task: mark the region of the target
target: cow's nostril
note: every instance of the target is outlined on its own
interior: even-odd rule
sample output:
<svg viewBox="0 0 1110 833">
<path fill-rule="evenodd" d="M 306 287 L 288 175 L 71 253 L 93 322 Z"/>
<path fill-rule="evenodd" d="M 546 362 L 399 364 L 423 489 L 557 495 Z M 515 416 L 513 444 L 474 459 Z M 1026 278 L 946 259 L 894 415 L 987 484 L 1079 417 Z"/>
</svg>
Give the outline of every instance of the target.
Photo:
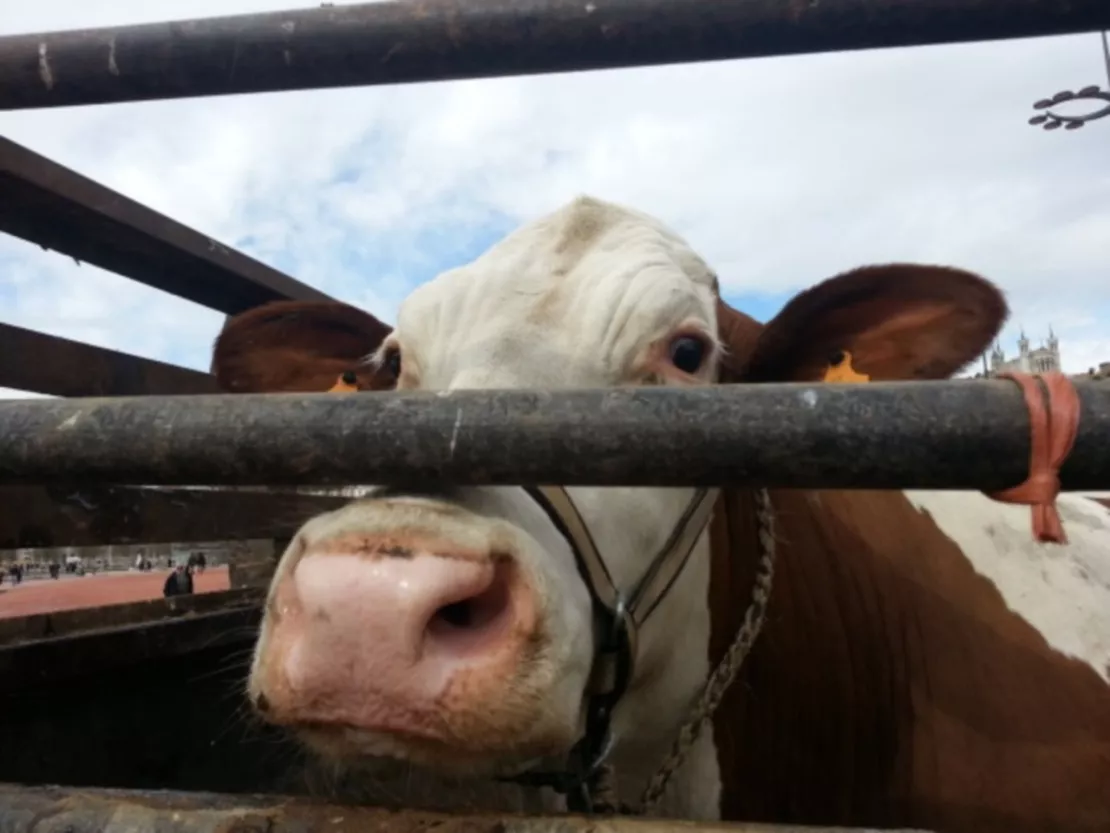
<svg viewBox="0 0 1110 833">
<path fill-rule="evenodd" d="M 437 617 L 441 619 L 448 624 L 455 627 L 464 628 L 470 626 L 473 620 L 473 612 L 471 604 L 467 601 L 463 601 L 445 606 L 437 611 Z"/>
<path fill-rule="evenodd" d="M 502 563 L 495 566 L 491 582 L 481 591 L 468 597 L 443 605 L 436 610 L 427 627 L 427 634 L 432 640 L 452 642 L 461 639 L 465 641 L 483 635 L 493 635 L 512 617 L 512 587 L 513 583 L 512 564 Z"/>
<path fill-rule="evenodd" d="M 447 604 L 435 612 L 436 618 L 442 620 L 455 628 L 470 628 L 471 623 L 474 619 L 474 613 L 469 602 L 456 602 L 453 604 Z"/>
</svg>

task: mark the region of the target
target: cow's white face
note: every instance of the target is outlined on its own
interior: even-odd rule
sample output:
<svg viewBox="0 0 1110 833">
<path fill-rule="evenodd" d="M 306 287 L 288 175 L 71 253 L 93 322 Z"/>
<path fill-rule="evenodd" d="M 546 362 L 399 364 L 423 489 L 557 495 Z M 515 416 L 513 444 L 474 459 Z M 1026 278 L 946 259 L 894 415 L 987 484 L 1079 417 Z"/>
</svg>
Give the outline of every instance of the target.
<svg viewBox="0 0 1110 833">
<path fill-rule="evenodd" d="M 595 648 L 589 595 L 569 546 L 540 507 L 519 488 L 462 488 L 426 495 L 379 493 L 306 523 L 285 553 L 275 576 L 250 678 L 250 696 L 270 720 L 293 727 L 312 747 L 341 760 L 388 756 L 444 771 L 480 776 L 517 771 L 544 758 L 559 760 L 583 733 L 584 694 Z M 714 275 L 680 238 L 646 216 L 593 200 L 582 200 L 521 230 L 466 267 L 445 273 L 412 294 L 401 308 L 397 329 L 381 347 L 382 360 L 400 364 L 400 389 L 574 388 L 640 384 L 705 385 L 715 377 L 717 356 Z M 619 772 L 640 786 L 659 762 L 708 670 L 707 546 L 701 541 L 685 571 L 642 630 L 634 679 L 613 720 Z M 693 494 L 689 489 L 569 488 L 618 586 L 630 588 L 665 541 Z"/>
</svg>

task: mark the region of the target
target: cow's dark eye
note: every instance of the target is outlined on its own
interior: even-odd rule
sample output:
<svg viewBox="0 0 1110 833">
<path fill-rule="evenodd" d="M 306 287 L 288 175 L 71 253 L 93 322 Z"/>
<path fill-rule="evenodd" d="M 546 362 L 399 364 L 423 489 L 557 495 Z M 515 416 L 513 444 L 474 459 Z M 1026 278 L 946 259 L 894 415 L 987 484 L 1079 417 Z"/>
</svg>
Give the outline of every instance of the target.
<svg viewBox="0 0 1110 833">
<path fill-rule="evenodd" d="M 402 368 L 402 363 L 400 350 L 396 348 L 389 348 L 386 352 L 383 358 L 383 366 L 394 379 L 399 379 Z"/>
<path fill-rule="evenodd" d="M 688 374 L 695 374 L 701 367 L 707 351 L 705 341 L 695 336 L 684 335 L 677 338 L 670 344 L 670 358 L 675 367 Z"/>
<path fill-rule="evenodd" d="M 351 386 L 355 386 L 357 382 L 357 376 L 353 371 L 347 370 L 341 376 L 341 381 L 345 384 Z"/>
</svg>

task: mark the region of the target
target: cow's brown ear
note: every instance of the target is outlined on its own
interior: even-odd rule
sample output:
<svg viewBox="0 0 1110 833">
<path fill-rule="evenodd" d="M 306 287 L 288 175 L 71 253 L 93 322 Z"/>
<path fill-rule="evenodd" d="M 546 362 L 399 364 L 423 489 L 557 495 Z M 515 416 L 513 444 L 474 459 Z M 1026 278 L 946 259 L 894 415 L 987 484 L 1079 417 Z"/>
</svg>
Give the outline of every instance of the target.
<svg viewBox="0 0 1110 833">
<path fill-rule="evenodd" d="M 829 279 L 796 295 L 763 330 L 742 373 L 743 382 L 818 381 L 846 354 L 850 354 L 853 371 L 873 381 L 947 378 L 981 354 L 995 339 L 1010 312 L 1001 292 L 991 283 L 972 273 L 947 267 L 905 264 L 866 266 Z"/>
<path fill-rule="evenodd" d="M 366 365 L 364 360 L 375 351 L 390 331 L 389 327 L 368 313 L 341 302 L 314 302 L 280 301 L 267 304 L 229 318 L 213 347 L 212 371 L 223 390 L 238 393 L 275 392 L 324 392 L 335 388 L 338 379 L 347 378 L 345 384 L 362 389 L 388 389 L 394 385 L 386 370 Z"/>
<path fill-rule="evenodd" d="M 744 370 L 763 330 L 763 325 L 748 315 L 737 310 L 718 297 L 716 307 L 719 340 L 723 349 L 718 376 L 720 383 L 735 383 L 741 381 Z"/>
</svg>

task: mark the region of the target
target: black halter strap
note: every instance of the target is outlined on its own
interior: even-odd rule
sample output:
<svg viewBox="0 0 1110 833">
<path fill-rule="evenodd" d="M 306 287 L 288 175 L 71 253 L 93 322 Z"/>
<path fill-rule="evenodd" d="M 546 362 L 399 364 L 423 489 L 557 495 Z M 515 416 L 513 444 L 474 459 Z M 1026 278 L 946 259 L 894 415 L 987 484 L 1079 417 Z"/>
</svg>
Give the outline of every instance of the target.
<svg viewBox="0 0 1110 833">
<path fill-rule="evenodd" d="M 718 489 L 698 488 L 672 531 L 635 585 L 627 593 L 618 589 L 585 522 L 565 488 L 557 486 L 528 487 L 528 493 L 546 513 L 571 546 L 580 573 L 589 590 L 599 625 L 591 676 L 586 689 L 588 700 L 584 737 L 570 750 L 566 768 L 560 772 L 528 772 L 504 779 L 534 786 L 548 786 L 564 794 L 571 812 L 588 812 L 592 809 L 591 786 L 612 749 L 611 712 L 625 692 L 633 674 L 640 628 L 673 586 L 688 561 L 696 542 L 707 526 L 718 494 Z"/>
</svg>

